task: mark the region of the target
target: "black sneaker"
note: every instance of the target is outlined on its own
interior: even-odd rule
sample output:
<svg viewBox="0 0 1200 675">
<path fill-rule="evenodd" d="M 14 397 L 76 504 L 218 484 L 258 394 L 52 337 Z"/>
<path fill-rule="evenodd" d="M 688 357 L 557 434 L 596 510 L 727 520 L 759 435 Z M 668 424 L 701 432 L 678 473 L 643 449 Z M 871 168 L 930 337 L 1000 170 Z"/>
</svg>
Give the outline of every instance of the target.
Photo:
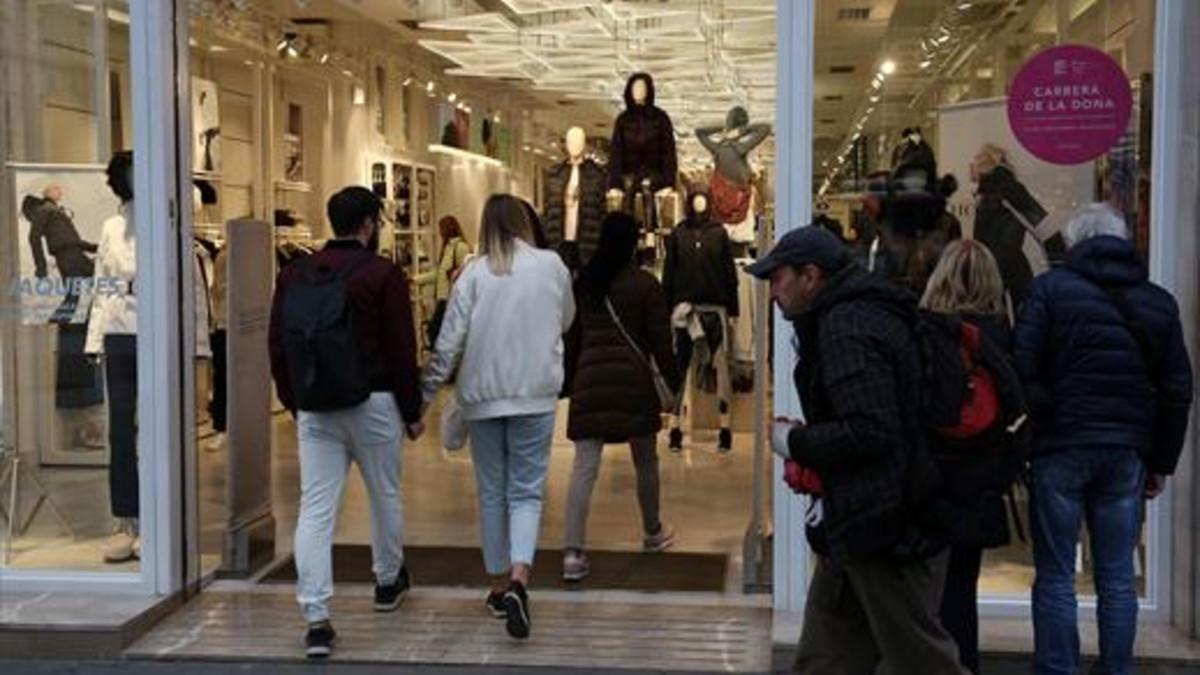
<svg viewBox="0 0 1200 675">
<path fill-rule="evenodd" d="M 719 430 L 718 445 L 718 450 L 723 453 L 727 453 L 731 451 L 732 447 L 732 436 L 730 428 L 723 428 Z"/>
<path fill-rule="evenodd" d="M 507 613 L 504 602 L 505 592 L 489 592 L 486 601 L 485 606 L 491 617 L 495 619 L 507 619 Z"/>
<path fill-rule="evenodd" d="M 672 428 L 669 432 L 669 449 L 673 452 L 678 452 L 682 451 L 682 445 L 683 435 L 681 429 L 677 428 Z"/>
<path fill-rule="evenodd" d="M 528 596 L 524 586 L 519 582 L 513 580 L 504 596 L 503 601 L 507 621 L 506 628 L 509 635 L 514 638 L 525 639 L 530 636 L 531 622 Z"/>
<path fill-rule="evenodd" d="M 402 567 L 396 579 L 391 585 L 385 586 L 376 585 L 374 593 L 374 611 L 379 612 L 390 612 L 396 610 L 403 601 L 411 586 L 410 578 L 406 567 Z"/>
<path fill-rule="evenodd" d="M 330 656 L 337 634 L 328 620 L 310 624 L 305 638 L 306 654 L 307 658 L 326 658 Z"/>
</svg>

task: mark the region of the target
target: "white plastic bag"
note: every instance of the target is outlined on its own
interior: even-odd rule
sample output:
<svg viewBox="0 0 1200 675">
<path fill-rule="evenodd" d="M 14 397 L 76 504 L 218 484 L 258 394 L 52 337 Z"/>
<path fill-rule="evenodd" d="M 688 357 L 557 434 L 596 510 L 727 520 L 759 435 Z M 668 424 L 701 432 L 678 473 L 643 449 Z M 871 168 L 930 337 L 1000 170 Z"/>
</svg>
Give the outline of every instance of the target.
<svg viewBox="0 0 1200 675">
<path fill-rule="evenodd" d="M 468 430 L 456 397 L 452 395 L 447 398 L 441 411 L 440 424 L 440 433 L 442 444 L 447 450 L 454 451 L 461 450 L 466 444 L 468 437 Z"/>
</svg>

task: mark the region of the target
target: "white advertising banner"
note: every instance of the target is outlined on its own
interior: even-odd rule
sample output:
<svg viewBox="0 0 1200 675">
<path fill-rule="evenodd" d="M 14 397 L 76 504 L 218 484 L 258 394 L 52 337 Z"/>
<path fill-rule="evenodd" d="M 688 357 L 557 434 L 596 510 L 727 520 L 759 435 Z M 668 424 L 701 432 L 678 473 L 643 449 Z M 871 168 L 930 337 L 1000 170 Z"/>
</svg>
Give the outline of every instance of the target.
<svg viewBox="0 0 1200 675">
<path fill-rule="evenodd" d="M 1052 165 L 1033 156 L 1015 138 L 1008 123 L 1005 97 L 942 107 L 938 109 L 938 160 L 940 173 L 951 173 L 958 179 L 960 187 L 950 200 L 949 207 L 962 223 L 964 236 L 973 234 L 976 188 L 971 179 L 971 163 L 983 144 L 989 143 L 1005 150 L 1016 177 L 1047 212 L 1047 216 L 1038 226 L 1038 235 L 1043 241 L 1062 230 L 1072 212 L 1080 206 L 1093 201 L 1095 169 L 1092 162 L 1073 166 Z M 1045 269 L 1046 263 L 1042 248 L 1027 235 L 1024 248 L 1035 274 Z"/>
<path fill-rule="evenodd" d="M 119 213 L 119 201 L 106 183 L 105 167 L 100 165 L 10 164 L 13 181 L 18 250 L 18 274 L 10 281 L 5 305 L 8 311 L 18 312 L 23 325 L 44 325 L 54 320 L 58 323 L 86 323 L 93 291 L 94 257 L 105 221 Z"/>
</svg>

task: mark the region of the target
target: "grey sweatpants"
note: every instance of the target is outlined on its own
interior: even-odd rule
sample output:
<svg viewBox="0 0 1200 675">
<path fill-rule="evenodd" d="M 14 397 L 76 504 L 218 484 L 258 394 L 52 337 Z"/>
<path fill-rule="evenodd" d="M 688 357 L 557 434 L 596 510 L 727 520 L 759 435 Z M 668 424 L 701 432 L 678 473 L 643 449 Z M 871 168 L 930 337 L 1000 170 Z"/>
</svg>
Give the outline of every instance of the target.
<svg viewBox="0 0 1200 675">
<path fill-rule="evenodd" d="M 591 497 L 602 460 L 603 442 L 597 439 L 576 441 L 576 453 L 568 491 L 566 529 L 564 549 L 584 549 L 587 522 Z M 644 534 L 655 533 L 659 528 L 659 484 L 658 461 L 655 435 L 630 439 L 630 446 L 637 478 L 637 494 L 642 516 Z"/>
</svg>

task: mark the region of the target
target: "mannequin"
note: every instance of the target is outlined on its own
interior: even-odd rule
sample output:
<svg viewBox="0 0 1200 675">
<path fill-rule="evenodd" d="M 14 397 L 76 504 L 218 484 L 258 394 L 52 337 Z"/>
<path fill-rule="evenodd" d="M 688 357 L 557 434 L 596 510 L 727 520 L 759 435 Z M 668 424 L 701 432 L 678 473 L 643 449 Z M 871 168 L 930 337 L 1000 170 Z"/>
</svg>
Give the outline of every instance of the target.
<svg viewBox="0 0 1200 675">
<path fill-rule="evenodd" d="M 771 125 L 764 123 L 750 124 L 749 116 L 744 108 L 737 106 L 728 112 L 724 126 L 714 126 L 697 129 L 695 133 L 700 141 L 713 156 L 716 168 L 712 176 L 710 186 L 713 198 L 713 210 L 716 220 L 727 225 L 741 224 L 753 216 L 750 206 L 752 191 L 752 173 L 747 156 L 771 134 Z"/>
<path fill-rule="evenodd" d="M 716 391 L 720 416 L 718 451 L 731 451 L 730 405 L 732 400 L 730 365 L 731 334 L 728 320 L 739 315 L 738 281 L 731 241 L 724 227 L 713 219 L 709 193 L 696 189 L 687 197 L 687 218 L 677 225 L 667 240 L 663 284 L 668 306 L 672 308 L 672 321 L 680 370 L 688 378 L 700 377 L 700 387 Z M 678 408 L 670 421 L 670 450 L 678 452 L 683 448 Z"/>
<path fill-rule="evenodd" d="M 587 263 L 598 244 L 602 220 L 605 214 L 605 185 L 606 175 L 603 167 L 585 156 L 587 138 L 583 128 L 573 127 L 566 132 L 566 160 L 546 170 L 544 183 L 546 196 L 543 212 L 543 223 L 547 240 L 550 246 L 558 250 L 568 268 L 575 270 Z"/>
<path fill-rule="evenodd" d="M 627 82 L 624 97 L 626 107 L 615 122 L 610 149 L 610 161 L 608 175 L 609 196 L 615 201 L 621 200 L 623 210 L 640 219 L 645 229 L 658 230 L 658 216 L 654 197 L 668 194 L 677 181 L 677 160 L 673 126 L 668 114 L 656 106 L 653 78 L 648 73 L 634 73 Z M 642 208 L 637 208 L 640 195 Z"/>
<path fill-rule="evenodd" d="M 121 202 L 119 213 L 103 223 L 95 267 L 97 295 L 94 300 L 84 353 L 102 358 L 109 401 L 109 485 L 111 513 L 116 520 L 114 532 L 103 547 L 103 560 L 112 563 L 124 562 L 140 556 L 138 520 L 140 510 L 137 435 L 137 295 L 135 291 L 136 265 L 136 233 L 133 184 L 133 152 L 120 150 L 110 161 L 106 170 L 109 186 Z M 210 357 L 207 304 L 201 301 L 196 303 L 196 355 Z M 203 284 L 196 260 L 193 255 L 193 272 L 196 284 Z"/>
<path fill-rule="evenodd" d="M 919 127 L 904 129 L 901 133 L 901 141 L 893 151 L 892 160 L 892 171 L 894 176 L 907 176 L 922 175 L 925 179 L 924 189 L 930 192 L 935 191 L 937 179 L 937 168 L 935 156 L 932 148 L 923 138 Z"/>
</svg>

